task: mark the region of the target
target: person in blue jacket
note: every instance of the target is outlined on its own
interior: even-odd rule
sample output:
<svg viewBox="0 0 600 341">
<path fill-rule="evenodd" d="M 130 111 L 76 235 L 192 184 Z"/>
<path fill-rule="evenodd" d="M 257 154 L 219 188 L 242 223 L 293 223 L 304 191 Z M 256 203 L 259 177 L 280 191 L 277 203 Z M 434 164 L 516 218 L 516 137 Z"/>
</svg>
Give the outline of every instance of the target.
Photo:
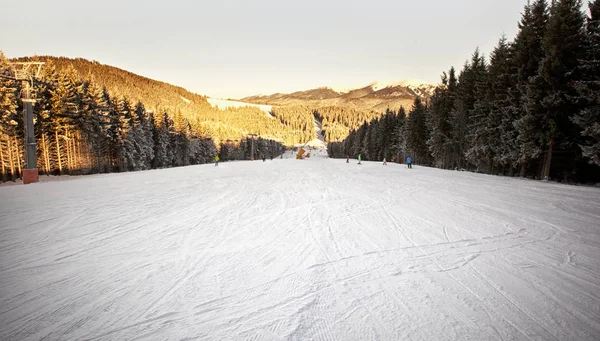
<svg viewBox="0 0 600 341">
<path fill-rule="evenodd" d="M 407 166 L 407 167 L 412 169 L 412 159 L 409 155 L 406 160 Z"/>
</svg>

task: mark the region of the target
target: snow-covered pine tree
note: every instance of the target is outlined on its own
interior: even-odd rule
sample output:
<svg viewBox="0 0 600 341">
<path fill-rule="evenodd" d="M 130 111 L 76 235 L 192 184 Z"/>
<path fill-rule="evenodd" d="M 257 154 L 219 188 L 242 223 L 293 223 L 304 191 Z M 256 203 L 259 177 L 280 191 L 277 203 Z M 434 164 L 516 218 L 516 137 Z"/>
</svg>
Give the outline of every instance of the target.
<svg viewBox="0 0 600 341">
<path fill-rule="evenodd" d="M 497 86 L 502 89 L 505 82 L 508 83 L 506 90 L 506 102 L 502 105 L 502 96 L 498 96 L 493 106 L 501 111 L 501 116 L 499 128 L 500 139 L 499 142 L 499 148 L 496 158 L 496 162 L 504 169 L 504 173 L 510 176 L 514 176 L 515 167 L 519 166 L 518 162 L 520 149 L 517 141 L 518 133 L 515 123 L 519 118 L 523 111 L 521 105 L 521 93 L 519 90 L 519 81 L 518 68 L 522 65 L 518 65 L 515 56 L 515 42 L 508 44 L 507 59 L 504 64 L 501 57 L 497 57 L 498 72 L 500 73 Z"/>
<path fill-rule="evenodd" d="M 480 72 L 478 71 L 483 64 L 482 58 L 478 48 L 472 55 L 471 61 L 465 62 L 463 69 L 459 75 L 456 95 L 451 116 L 454 153 L 454 162 L 459 169 L 467 168 L 467 164 L 465 157 L 466 153 L 469 148 L 469 137 L 470 133 L 468 129 L 472 126 L 471 122 L 472 120 L 470 116 L 475 106 L 476 98 L 476 90 L 477 76 Z"/>
<path fill-rule="evenodd" d="M 108 139 L 107 135 L 108 123 L 107 119 L 108 113 L 108 105 L 106 101 L 105 92 L 103 88 L 92 78 L 86 85 L 83 92 L 81 107 L 85 116 L 83 128 L 83 133 L 91 150 L 90 152 L 93 156 L 93 160 L 90 160 L 90 167 L 93 167 L 96 172 L 102 172 L 106 167 L 106 155 L 108 151 Z"/>
<path fill-rule="evenodd" d="M 160 116 L 160 121 L 157 121 L 155 125 L 156 127 L 154 132 L 155 144 L 155 149 L 154 168 L 168 168 L 173 166 L 173 154 L 171 142 L 171 136 L 174 131 L 173 126 L 173 122 L 166 111 Z"/>
<path fill-rule="evenodd" d="M 16 171 L 17 167 L 16 162 L 16 158 L 12 155 L 15 151 L 14 146 L 14 137 L 15 131 L 17 110 L 18 106 L 17 101 L 17 85 L 14 81 L 0 77 L 0 173 L 1 181 L 6 181 L 10 175 L 12 181 L 17 177 Z M 5 74 L 9 72 L 8 60 L 0 49 L 0 73 Z"/>
<path fill-rule="evenodd" d="M 512 117 L 510 111 L 512 111 L 511 105 L 510 90 L 513 85 L 511 74 L 512 69 L 510 48 L 504 35 L 500 40 L 490 56 L 490 62 L 488 70 L 489 74 L 489 112 L 487 120 L 487 133 L 489 148 L 493 163 L 490 172 L 495 173 L 494 167 L 500 167 L 505 168 L 510 162 L 505 159 L 503 155 L 506 150 L 502 137 L 507 133 L 503 129 L 511 129 L 513 124 L 506 124 L 505 117 Z"/>
<path fill-rule="evenodd" d="M 130 101 L 126 97 L 122 96 L 115 102 L 115 109 L 117 117 L 118 131 L 117 139 L 118 151 L 117 151 L 119 162 L 119 171 L 121 172 L 134 170 L 137 160 L 136 150 L 133 139 L 128 137 L 135 124 L 134 120 L 133 109 Z"/>
<path fill-rule="evenodd" d="M 154 156 L 152 129 L 151 123 L 143 103 L 139 100 L 135 107 L 133 116 L 134 126 L 131 134 L 133 139 L 133 144 L 136 150 L 136 161 L 135 170 L 146 170 L 152 168 L 152 160 Z"/>
<path fill-rule="evenodd" d="M 473 84 L 472 93 L 467 93 L 467 96 L 472 96 L 474 101 L 467 117 L 467 148 L 465 152 L 465 157 L 470 164 L 475 165 L 477 170 L 486 170 L 491 172 L 493 156 L 490 146 L 490 138 L 488 129 L 489 125 L 490 105 L 490 98 L 491 96 L 490 85 L 485 57 L 477 49 L 473 55 L 470 68 Z"/>
<path fill-rule="evenodd" d="M 51 80 L 54 85 L 50 91 L 49 106 L 49 120 L 51 127 L 52 135 L 51 140 L 54 147 L 55 158 L 59 173 L 61 174 L 65 172 L 69 173 L 77 167 L 73 161 L 72 148 L 72 133 L 76 128 L 75 124 L 78 113 L 79 100 L 73 73 L 75 72 L 71 70 L 71 74 L 62 71 L 54 73 Z"/>
</svg>

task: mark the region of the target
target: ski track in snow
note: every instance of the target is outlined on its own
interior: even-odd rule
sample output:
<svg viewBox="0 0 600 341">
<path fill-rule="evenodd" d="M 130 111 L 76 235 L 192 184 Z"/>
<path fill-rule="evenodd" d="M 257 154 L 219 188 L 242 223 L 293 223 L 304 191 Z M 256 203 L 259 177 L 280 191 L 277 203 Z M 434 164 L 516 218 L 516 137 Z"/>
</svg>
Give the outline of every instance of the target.
<svg viewBox="0 0 600 341">
<path fill-rule="evenodd" d="M 132 173 L 85 176 L 24 186 L 0 186 L 0 340 L 600 340 L 600 189 L 417 167 L 411 170 L 402 165 L 365 162 L 360 166 L 324 157 L 324 151 L 313 151 L 310 160 L 295 160 L 290 152 L 282 160 L 226 163 Z"/>
</svg>

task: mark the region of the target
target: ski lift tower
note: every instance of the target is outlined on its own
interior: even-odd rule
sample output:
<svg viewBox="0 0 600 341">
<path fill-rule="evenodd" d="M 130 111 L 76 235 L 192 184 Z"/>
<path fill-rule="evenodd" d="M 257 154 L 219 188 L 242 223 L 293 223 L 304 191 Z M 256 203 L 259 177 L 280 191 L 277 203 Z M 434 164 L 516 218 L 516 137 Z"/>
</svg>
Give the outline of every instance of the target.
<svg viewBox="0 0 600 341">
<path fill-rule="evenodd" d="M 37 167 L 36 143 L 35 139 L 33 119 L 33 104 L 36 102 L 32 95 L 33 84 L 35 79 L 39 77 L 44 62 L 13 62 L 9 64 L 12 70 L 12 74 L 0 74 L 0 77 L 22 82 L 22 89 L 21 98 L 23 105 L 23 111 L 25 130 L 25 140 L 26 166 L 23 172 L 23 183 L 27 184 L 40 181 Z"/>
</svg>

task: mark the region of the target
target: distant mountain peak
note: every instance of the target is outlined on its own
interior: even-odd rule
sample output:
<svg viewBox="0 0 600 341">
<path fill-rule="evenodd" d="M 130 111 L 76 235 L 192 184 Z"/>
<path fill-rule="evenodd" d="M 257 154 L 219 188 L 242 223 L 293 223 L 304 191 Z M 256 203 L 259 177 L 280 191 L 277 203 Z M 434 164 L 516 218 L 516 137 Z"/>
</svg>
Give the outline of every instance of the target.
<svg viewBox="0 0 600 341">
<path fill-rule="evenodd" d="M 335 106 L 343 106 L 358 109 L 383 111 L 387 108 L 397 109 L 401 106 L 409 107 L 415 97 L 431 98 L 437 85 L 414 79 L 394 81 L 377 81 L 361 86 L 322 86 L 317 88 L 285 94 L 279 93 L 265 96 L 263 95 L 247 97 L 240 101 L 261 104 L 266 104 L 279 106 L 306 105 L 318 107 Z"/>
<path fill-rule="evenodd" d="M 376 91 L 386 88 L 391 87 L 396 87 L 398 86 L 412 88 L 423 88 L 436 87 L 436 85 L 419 80 L 415 79 L 408 79 L 410 80 L 390 81 L 376 81 L 368 85 Z"/>
</svg>

